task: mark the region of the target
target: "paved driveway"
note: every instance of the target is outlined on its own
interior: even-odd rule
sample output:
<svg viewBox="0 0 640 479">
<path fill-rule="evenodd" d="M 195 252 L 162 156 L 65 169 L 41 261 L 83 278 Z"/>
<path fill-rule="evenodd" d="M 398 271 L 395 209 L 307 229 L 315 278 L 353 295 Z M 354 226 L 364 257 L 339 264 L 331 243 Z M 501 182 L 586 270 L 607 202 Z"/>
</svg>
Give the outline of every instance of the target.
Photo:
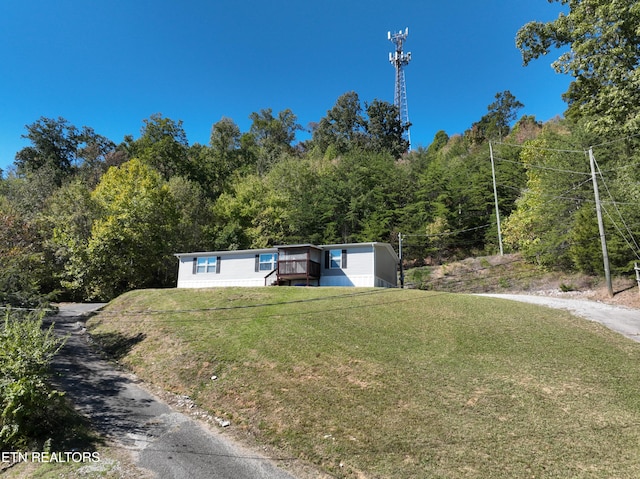
<svg viewBox="0 0 640 479">
<path fill-rule="evenodd" d="M 57 332 L 70 335 L 65 346 L 53 363 L 59 378 L 58 383 L 80 411 L 90 418 L 94 426 L 100 433 L 110 437 L 133 452 L 138 465 L 152 471 L 160 478 L 208 479 L 213 478 L 256 479 L 293 479 L 292 475 L 277 467 L 273 461 L 232 442 L 229 438 L 221 433 L 209 430 L 185 415 L 175 411 L 141 387 L 135 377 L 115 369 L 112 364 L 99 358 L 89 347 L 84 329 L 84 316 L 103 305 L 99 304 L 90 305 L 62 304 L 58 315 L 54 317 Z"/>
</svg>

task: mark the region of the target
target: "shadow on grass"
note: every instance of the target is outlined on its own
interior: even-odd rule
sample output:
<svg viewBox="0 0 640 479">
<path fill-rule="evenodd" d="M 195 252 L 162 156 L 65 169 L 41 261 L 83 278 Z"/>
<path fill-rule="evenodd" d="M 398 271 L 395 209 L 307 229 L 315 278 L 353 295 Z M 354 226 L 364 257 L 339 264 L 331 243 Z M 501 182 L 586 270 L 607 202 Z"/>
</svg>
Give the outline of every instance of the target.
<svg viewBox="0 0 640 479">
<path fill-rule="evenodd" d="M 96 451 L 99 446 L 104 446 L 107 442 L 92 427 L 88 419 L 75 410 L 68 398 L 60 397 L 44 411 L 44 415 L 37 428 L 27 427 L 30 431 L 19 439 L 19 443 L 13 444 L 2 444 L 3 450 L 20 452 L 35 451 Z M 6 470 L 16 466 L 20 461 L 4 465 L 0 470 L 0 476 Z"/>
<path fill-rule="evenodd" d="M 147 337 L 143 332 L 133 336 L 126 336 L 119 332 L 97 333 L 92 333 L 92 338 L 103 353 L 108 357 L 117 360 L 121 359 L 127 355 L 135 345 L 142 341 Z"/>
<path fill-rule="evenodd" d="M 76 411 L 70 401 L 65 398 L 63 407 L 58 410 L 54 421 L 56 426 L 53 433 L 49 439 L 50 443 L 59 450 L 70 451 L 78 450 L 83 451 L 95 451 L 99 445 L 105 445 L 105 440 L 92 427 L 89 420 Z M 48 444 L 43 445 L 44 449 Z"/>
</svg>

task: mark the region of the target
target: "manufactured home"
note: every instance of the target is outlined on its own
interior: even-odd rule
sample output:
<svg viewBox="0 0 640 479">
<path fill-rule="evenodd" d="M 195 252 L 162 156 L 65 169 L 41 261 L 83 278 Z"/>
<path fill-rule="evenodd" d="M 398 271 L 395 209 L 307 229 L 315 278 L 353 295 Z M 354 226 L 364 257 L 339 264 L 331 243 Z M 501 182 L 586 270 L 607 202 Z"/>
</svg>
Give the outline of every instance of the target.
<svg viewBox="0 0 640 479">
<path fill-rule="evenodd" d="M 277 285 L 386 287 L 396 287 L 399 258 L 389 243 L 372 242 L 367 243 L 340 244 L 319 246 L 308 244 L 279 246 L 262 249 L 185 253 L 175 254 L 179 261 L 177 288 L 199 288 L 245 286 L 249 287 Z"/>
</svg>

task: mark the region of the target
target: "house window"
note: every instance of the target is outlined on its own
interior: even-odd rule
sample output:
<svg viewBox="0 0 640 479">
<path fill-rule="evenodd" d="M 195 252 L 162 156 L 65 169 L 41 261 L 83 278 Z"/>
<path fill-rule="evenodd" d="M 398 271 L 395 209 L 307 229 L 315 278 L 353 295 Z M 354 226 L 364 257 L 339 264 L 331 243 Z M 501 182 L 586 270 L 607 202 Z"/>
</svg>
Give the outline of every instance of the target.
<svg viewBox="0 0 640 479">
<path fill-rule="evenodd" d="M 259 271 L 272 271 L 276 268 L 278 257 L 278 253 L 269 253 L 265 254 L 259 254 Z"/>
<path fill-rule="evenodd" d="M 215 273 L 219 272 L 219 263 L 217 257 L 197 257 L 196 274 L 207 273 Z"/>
<path fill-rule="evenodd" d="M 330 250 L 325 252 L 325 269 L 345 269 L 347 266 L 347 250 Z"/>
<path fill-rule="evenodd" d="M 341 267 L 341 250 L 331 250 L 330 253 L 330 269 L 337 269 Z"/>
</svg>

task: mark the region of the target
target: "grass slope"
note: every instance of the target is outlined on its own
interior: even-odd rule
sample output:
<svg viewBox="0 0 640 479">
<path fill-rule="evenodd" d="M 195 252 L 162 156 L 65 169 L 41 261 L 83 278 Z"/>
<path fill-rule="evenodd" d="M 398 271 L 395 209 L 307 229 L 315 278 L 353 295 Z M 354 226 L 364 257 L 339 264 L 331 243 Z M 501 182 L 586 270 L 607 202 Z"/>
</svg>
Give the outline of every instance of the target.
<svg viewBox="0 0 640 479">
<path fill-rule="evenodd" d="M 399 289 L 277 288 L 198 290 L 152 290 L 129 293 L 117 299 L 90 321 L 90 331 L 102 344 L 141 377 L 171 391 L 191 396 L 199 405 L 231 420 L 235 427 L 288 455 L 295 456 L 339 477 L 393 478 L 640 477 L 640 346 L 597 325 L 560 312 L 529 305 L 465 295 Z"/>
</svg>

